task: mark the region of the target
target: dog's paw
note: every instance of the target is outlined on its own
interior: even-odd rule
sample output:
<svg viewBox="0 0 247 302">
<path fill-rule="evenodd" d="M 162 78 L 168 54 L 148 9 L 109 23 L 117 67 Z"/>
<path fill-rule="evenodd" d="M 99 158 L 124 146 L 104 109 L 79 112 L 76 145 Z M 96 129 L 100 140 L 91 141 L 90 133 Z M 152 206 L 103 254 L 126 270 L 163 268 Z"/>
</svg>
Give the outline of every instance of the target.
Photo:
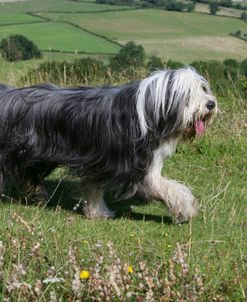
<svg viewBox="0 0 247 302">
<path fill-rule="evenodd" d="M 115 216 L 115 212 L 110 210 L 106 205 L 104 202 L 96 203 L 85 202 L 84 207 L 84 214 L 87 218 L 95 220 L 100 219 L 106 220 L 107 219 L 114 218 Z"/>
<path fill-rule="evenodd" d="M 185 185 L 178 183 L 174 181 L 173 187 L 169 189 L 173 191 L 168 194 L 173 197 L 170 201 L 170 205 L 171 205 L 170 209 L 172 217 L 175 223 L 180 223 L 189 221 L 189 220 L 197 214 L 198 208 L 198 203 L 194 196 L 192 194 L 190 190 Z"/>
</svg>

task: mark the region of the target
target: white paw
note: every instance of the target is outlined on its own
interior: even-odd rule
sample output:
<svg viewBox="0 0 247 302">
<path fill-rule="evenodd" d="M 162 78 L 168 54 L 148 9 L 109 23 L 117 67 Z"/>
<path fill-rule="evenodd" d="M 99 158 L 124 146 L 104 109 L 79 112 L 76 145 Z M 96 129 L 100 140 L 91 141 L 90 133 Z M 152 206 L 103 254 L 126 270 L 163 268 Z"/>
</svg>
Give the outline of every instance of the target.
<svg viewBox="0 0 247 302">
<path fill-rule="evenodd" d="M 115 216 L 115 212 L 111 211 L 106 205 L 104 201 L 103 200 L 99 202 L 89 202 L 85 201 L 84 208 L 84 213 L 87 218 L 96 220 L 97 219 L 101 219 L 105 220 L 110 218 L 114 218 Z"/>
<path fill-rule="evenodd" d="M 198 208 L 198 203 L 194 196 L 192 194 L 190 190 L 186 186 L 175 181 L 172 181 L 171 180 L 172 184 L 169 188 L 169 201 L 171 214 L 173 219 L 175 223 L 187 222 L 188 221 L 194 216 L 196 215 Z"/>
</svg>

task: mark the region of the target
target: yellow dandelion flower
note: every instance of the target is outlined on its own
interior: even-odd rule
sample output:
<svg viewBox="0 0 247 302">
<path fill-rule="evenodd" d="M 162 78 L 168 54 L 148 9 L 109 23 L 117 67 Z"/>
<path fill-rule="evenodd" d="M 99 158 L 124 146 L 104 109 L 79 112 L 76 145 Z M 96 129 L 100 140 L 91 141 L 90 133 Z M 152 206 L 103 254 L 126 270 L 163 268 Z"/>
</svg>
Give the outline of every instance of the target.
<svg viewBox="0 0 247 302">
<path fill-rule="evenodd" d="M 130 235 L 130 237 L 134 237 L 135 236 L 132 232 Z"/>
<path fill-rule="evenodd" d="M 80 279 L 89 279 L 90 277 L 90 272 L 86 270 L 82 270 L 80 273 Z"/>
<path fill-rule="evenodd" d="M 133 272 L 133 267 L 132 266 L 128 266 L 127 270 L 128 272 L 128 273 L 132 274 Z"/>
<path fill-rule="evenodd" d="M 168 248 L 172 248 L 172 245 L 168 244 L 167 246 Z"/>
<path fill-rule="evenodd" d="M 82 242 L 87 245 L 88 244 L 90 243 L 86 240 L 83 240 Z"/>
</svg>

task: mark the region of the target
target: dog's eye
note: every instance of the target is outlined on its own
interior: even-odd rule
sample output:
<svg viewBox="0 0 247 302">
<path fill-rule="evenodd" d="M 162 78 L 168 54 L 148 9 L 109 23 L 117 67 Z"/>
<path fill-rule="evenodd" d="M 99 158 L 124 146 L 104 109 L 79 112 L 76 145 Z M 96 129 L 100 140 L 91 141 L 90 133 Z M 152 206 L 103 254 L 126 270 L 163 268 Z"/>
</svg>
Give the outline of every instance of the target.
<svg viewBox="0 0 247 302">
<path fill-rule="evenodd" d="M 204 86 L 202 86 L 202 90 L 205 92 L 207 92 L 207 88 Z"/>
</svg>

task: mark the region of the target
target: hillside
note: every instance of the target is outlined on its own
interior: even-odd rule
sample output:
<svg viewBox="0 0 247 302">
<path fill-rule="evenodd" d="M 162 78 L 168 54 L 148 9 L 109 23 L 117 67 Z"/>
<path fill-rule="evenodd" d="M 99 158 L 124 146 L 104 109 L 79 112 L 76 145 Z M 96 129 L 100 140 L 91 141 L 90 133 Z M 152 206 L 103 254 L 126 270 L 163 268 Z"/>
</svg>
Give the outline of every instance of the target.
<svg viewBox="0 0 247 302">
<path fill-rule="evenodd" d="M 91 2 L 75 1 L 45 1 L 41 3 L 36 0 L 22 2 L 1 4 L 0 33 L 0 39 L 14 33 L 23 33 L 37 44 L 43 51 L 76 52 L 106 54 L 116 53 L 119 49 L 118 43 L 122 45 L 132 40 L 144 46 L 146 51 L 150 55 L 157 55 L 165 59 L 181 60 L 185 63 L 200 59 L 214 59 L 223 60 L 229 58 L 244 59 L 247 55 L 247 48 L 245 42 L 229 35 L 239 30 L 247 32 L 247 23 L 235 18 L 219 16 L 212 16 L 207 14 L 171 12 L 155 9 L 134 9 Z"/>
</svg>

